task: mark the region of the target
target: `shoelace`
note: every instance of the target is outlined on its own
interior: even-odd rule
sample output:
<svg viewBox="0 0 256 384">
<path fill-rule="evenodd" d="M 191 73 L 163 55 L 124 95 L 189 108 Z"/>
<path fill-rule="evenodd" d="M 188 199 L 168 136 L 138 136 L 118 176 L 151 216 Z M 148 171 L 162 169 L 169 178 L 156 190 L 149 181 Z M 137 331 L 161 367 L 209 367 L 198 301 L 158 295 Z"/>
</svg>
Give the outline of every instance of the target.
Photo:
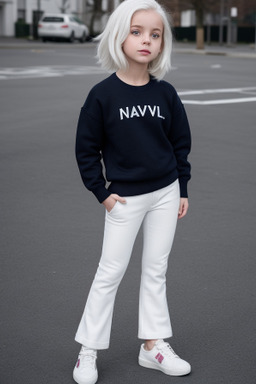
<svg viewBox="0 0 256 384">
<path fill-rule="evenodd" d="M 175 358 L 173 357 L 178 357 L 178 356 L 174 351 L 170 345 L 169 343 L 162 341 L 158 343 L 157 342 L 156 346 L 158 350 L 170 357 Z"/>
<path fill-rule="evenodd" d="M 89 364 L 93 367 L 95 366 L 95 361 L 97 357 L 97 355 L 96 351 L 82 347 L 82 348 L 79 354 L 80 359 Z"/>
</svg>

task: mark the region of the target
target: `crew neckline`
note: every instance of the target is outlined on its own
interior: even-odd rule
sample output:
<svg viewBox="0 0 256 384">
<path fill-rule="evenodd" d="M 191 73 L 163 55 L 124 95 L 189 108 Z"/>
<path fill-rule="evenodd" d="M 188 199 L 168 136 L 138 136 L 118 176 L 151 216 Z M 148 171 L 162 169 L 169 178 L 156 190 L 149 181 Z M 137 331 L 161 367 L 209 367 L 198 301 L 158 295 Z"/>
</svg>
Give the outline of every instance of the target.
<svg viewBox="0 0 256 384">
<path fill-rule="evenodd" d="M 142 85 L 134 85 L 127 83 L 119 78 L 116 73 L 113 73 L 114 78 L 120 83 L 127 87 L 131 88 L 129 89 L 134 89 L 143 90 L 151 86 L 153 81 L 153 77 L 150 75 L 149 81 L 146 84 Z"/>
</svg>

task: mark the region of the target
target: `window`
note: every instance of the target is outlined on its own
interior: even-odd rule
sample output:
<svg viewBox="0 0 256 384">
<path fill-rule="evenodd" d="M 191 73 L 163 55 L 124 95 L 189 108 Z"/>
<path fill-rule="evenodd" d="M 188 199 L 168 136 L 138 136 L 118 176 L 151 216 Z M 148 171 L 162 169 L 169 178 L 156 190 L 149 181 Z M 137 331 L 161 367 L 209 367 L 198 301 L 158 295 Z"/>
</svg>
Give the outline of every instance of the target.
<svg viewBox="0 0 256 384">
<path fill-rule="evenodd" d="M 60 22 L 64 22 L 64 18 L 62 17 L 58 17 L 50 16 L 46 17 L 48 16 L 44 17 L 42 21 L 45 22 L 57 22 L 55 23 Z"/>
<path fill-rule="evenodd" d="M 23 9 L 18 9 L 18 20 L 22 20 L 25 21 L 26 17 L 26 11 Z"/>
<path fill-rule="evenodd" d="M 73 18 L 75 22 L 77 22 L 79 24 L 84 24 L 82 22 L 78 17 L 74 16 Z"/>
</svg>

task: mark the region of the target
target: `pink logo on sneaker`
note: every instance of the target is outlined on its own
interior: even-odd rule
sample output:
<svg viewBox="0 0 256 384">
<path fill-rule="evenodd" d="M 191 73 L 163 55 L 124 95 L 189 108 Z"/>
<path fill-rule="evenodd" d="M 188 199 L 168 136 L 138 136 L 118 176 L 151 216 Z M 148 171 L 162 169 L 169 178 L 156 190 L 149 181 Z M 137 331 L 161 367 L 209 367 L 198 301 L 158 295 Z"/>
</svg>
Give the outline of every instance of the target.
<svg viewBox="0 0 256 384">
<path fill-rule="evenodd" d="M 155 357 L 156 360 L 157 358 L 157 361 L 161 364 L 164 358 L 164 356 L 160 353 L 158 353 Z"/>
<path fill-rule="evenodd" d="M 80 359 L 78 359 L 77 363 L 76 368 L 79 368 L 80 363 Z"/>
</svg>

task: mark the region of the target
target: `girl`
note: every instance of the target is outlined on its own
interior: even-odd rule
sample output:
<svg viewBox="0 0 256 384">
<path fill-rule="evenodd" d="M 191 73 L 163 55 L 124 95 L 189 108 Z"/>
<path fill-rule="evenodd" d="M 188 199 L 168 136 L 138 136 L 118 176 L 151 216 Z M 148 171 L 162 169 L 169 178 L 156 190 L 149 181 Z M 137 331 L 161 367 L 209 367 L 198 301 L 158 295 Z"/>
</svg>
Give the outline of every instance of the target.
<svg viewBox="0 0 256 384">
<path fill-rule="evenodd" d="M 97 350 L 108 349 L 114 303 L 117 290 L 128 265 L 134 242 L 140 227 L 142 224 L 144 239 L 139 306 L 139 326 L 138 337 L 146 341 L 141 346 L 138 362 L 141 366 L 160 370 L 168 375 L 181 376 L 189 373 L 191 369 L 189 363 L 179 358 L 164 339 L 172 336 L 172 331 L 166 297 L 166 274 L 168 259 L 174 236 L 177 219 L 185 216 L 188 210 L 187 183 L 190 178 L 190 166 L 187 160 L 191 143 L 189 126 L 184 108 L 174 88 L 168 83 L 161 80 L 170 66 L 172 37 L 166 13 L 155 0 L 125 0 L 117 8 L 111 16 L 105 29 L 101 35 L 98 50 L 98 57 L 103 67 L 114 73 L 94 87 L 90 92 L 80 114 L 77 131 L 76 150 L 77 160 L 82 179 L 85 185 L 106 208 L 104 237 L 101 258 L 75 338 L 82 346 L 73 374 L 74 380 L 80 384 L 95 384 L 98 377 L 96 364 Z M 106 178 L 103 174 L 101 156 L 105 166 Z M 106 189 L 106 179 L 111 183 Z"/>
</svg>

